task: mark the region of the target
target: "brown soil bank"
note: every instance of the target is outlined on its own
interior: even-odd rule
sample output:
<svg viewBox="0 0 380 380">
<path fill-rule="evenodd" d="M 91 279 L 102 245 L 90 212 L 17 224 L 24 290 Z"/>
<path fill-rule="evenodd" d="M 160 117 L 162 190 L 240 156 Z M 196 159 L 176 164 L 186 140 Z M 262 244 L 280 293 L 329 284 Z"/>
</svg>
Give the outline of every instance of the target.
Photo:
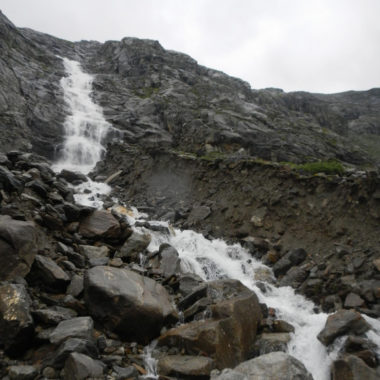
<svg viewBox="0 0 380 380">
<path fill-rule="evenodd" d="M 337 303 L 343 303 L 350 292 L 361 295 L 365 293 L 362 289 L 371 280 L 370 302 L 378 303 L 373 297 L 380 279 L 375 260 L 379 258 L 380 180 L 376 172 L 351 172 L 343 176 L 320 174 L 312 175 L 293 170 L 287 166 L 237 157 L 225 157 L 215 154 L 199 157 L 177 152 L 159 151 L 142 151 L 138 148 L 113 145 L 109 150 L 107 158 L 98 168 L 98 174 L 109 175 L 119 170 L 123 171 L 112 183 L 119 198 L 146 211 L 153 218 L 168 219 L 181 228 L 193 228 L 211 236 L 229 239 L 250 240 L 249 236 L 264 238 L 270 241 L 269 245 L 264 244 L 264 251 L 275 248 L 263 258 L 268 262 L 275 261 L 289 249 L 304 248 L 308 255 L 301 267 L 304 273 L 289 283 L 316 301 L 323 303 L 328 295 L 341 296 Z M 263 244 L 257 241 L 252 245 L 254 254 L 262 256 L 259 251 Z M 364 301 L 359 307 L 368 307 Z M 286 272 L 279 271 L 280 277 Z"/>
</svg>

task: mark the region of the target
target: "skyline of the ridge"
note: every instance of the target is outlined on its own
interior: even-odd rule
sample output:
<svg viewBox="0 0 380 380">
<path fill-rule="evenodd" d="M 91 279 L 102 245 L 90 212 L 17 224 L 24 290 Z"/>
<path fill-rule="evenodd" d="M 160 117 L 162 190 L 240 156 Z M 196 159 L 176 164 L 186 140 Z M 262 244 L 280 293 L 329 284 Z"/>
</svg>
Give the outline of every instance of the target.
<svg viewBox="0 0 380 380">
<path fill-rule="evenodd" d="M 186 2 L 171 0 L 156 1 L 146 0 L 135 2 L 131 0 L 113 0 L 106 3 L 99 0 L 83 0 L 76 2 L 69 0 L 63 2 L 43 0 L 3 0 L 0 9 L 17 27 L 27 27 L 65 39 L 75 41 L 83 39 L 103 41 L 112 39 L 119 40 L 126 36 L 158 40 L 164 48 L 180 51 L 191 56 L 201 64 L 221 71 L 249 82 L 253 88 L 277 87 L 289 91 L 302 91 L 330 93 L 352 90 L 365 90 L 380 86 L 380 51 L 378 47 L 380 39 L 380 24 L 377 19 L 380 12 L 380 0 L 365 0 L 358 2 L 351 0 L 310 0 L 306 2 L 301 0 L 284 1 L 280 0 L 270 0 L 264 3 L 258 1 L 206 0 L 193 0 Z"/>
</svg>

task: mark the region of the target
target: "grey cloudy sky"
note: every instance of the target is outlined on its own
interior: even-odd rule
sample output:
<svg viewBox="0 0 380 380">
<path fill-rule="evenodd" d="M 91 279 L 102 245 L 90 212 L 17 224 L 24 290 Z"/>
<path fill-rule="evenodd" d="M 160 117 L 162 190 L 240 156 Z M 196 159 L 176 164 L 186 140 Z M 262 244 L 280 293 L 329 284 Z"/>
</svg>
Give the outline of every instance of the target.
<svg viewBox="0 0 380 380">
<path fill-rule="evenodd" d="M 317 92 L 337 92 L 351 89 L 362 90 L 380 86 L 380 0 L 106 0 L 1 0 L 0 8 L 10 20 L 18 26 L 25 26 L 69 40 L 89 39 L 102 41 L 130 36 L 159 40 L 163 47 L 187 53 L 197 60 L 200 64 L 215 68 L 248 81 L 253 88 L 274 87 L 282 88 L 287 91 L 302 90 Z"/>
</svg>

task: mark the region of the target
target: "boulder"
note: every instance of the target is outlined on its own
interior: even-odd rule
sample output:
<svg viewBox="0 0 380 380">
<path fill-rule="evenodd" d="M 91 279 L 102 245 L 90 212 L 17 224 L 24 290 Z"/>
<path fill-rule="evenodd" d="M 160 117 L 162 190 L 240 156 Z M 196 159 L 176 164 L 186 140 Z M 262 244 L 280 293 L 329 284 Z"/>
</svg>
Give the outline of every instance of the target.
<svg viewBox="0 0 380 380">
<path fill-rule="evenodd" d="M 195 206 L 191 211 L 188 218 L 188 222 L 189 226 L 191 226 L 195 225 L 204 220 L 211 214 L 211 211 L 210 207 L 206 206 Z"/>
<path fill-rule="evenodd" d="M 84 282 L 86 303 L 90 314 L 107 328 L 117 333 L 123 338 L 146 343 L 158 335 L 166 319 L 176 311 L 165 288 L 153 280 L 126 269 L 99 266 L 90 269 L 86 273 Z"/>
<path fill-rule="evenodd" d="M 170 356 L 165 356 L 158 361 L 158 373 L 161 375 L 187 377 L 191 376 L 193 380 L 200 379 L 209 378 L 210 373 L 213 368 L 213 359 L 202 356 L 173 355 L 168 355 Z"/>
<path fill-rule="evenodd" d="M 121 248 L 119 252 L 116 253 L 115 257 L 119 257 L 125 260 L 132 261 L 138 261 L 138 255 L 144 251 L 149 245 L 152 237 L 148 234 L 144 234 L 136 231 L 133 231 L 131 235 Z"/>
<path fill-rule="evenodd" d="M 17 356 L 23 353 L 30 345 L 34 331 L 33 319 L 30 312 L 30 307 L 31 301 L 24 285 L 16 284 L 8 284 L 0 286 L 0 344 L 4 346 L 6 352 L 12 356 Z"/>
<path fill-rule="evenodd" d="M 53 344 L 60 344 L 65 340 L 69 338 L 79 338 L 89 340 L 93 340 L 93 321 L 91 317 L 78 317 L 60 322 L 51 334 L 50 337 L 50 342 Z"/>
<path fill-rule="evenodd" d="M 75 172 L 65 169 L 64 169 L 60 172 L 59 177 L 60 178 L 62 178 L 66 180 L 67 182 L 77 184 L 88 181 L 88 178 L 84 174 L 79 172 Z"/>
<path fill-rule="evenodd" d="M 355 308 L 363 307 L 365 306 L 365 302 L 360 296 L 356 294 L 351 292 L 346 297 L 344 303 L 344 307 L 348 309 Z"/>
<path fill-rule="evenodd" d="M 284 274 L 292 267 L 301 264 L 305 259 L 307 255 L 306 251 L 302 248 L 298 248 L 298 249 L 291 250 L 288 252 L 275 263 L 272 269 L 276 277 L 277 277 Z"/>
<path fill-rule="evenodd" d="M 65 363 L 64 372 L 64 380 L 80 380 L 88 378 L 103 378 L 103 373 L 105 369 L 105 365 L 101 362 L 83 354 L 79 353 L 71 353 Z"/>
<path fill-rule="evenodd" d="M 313 380 L 313 376 L 309 373 L 301 362 L 290 355 L 282 352 L 272 352 L 244 362 L 235 367 L 233 371 L 227 370 L 222 371 L 221 374 L 212 375 L 210 380 L 225 380 L 229 379 L 244 380 L 257 380 L 261 379 L 280 380 Z M 242 377 L 236 376 L 238 374 L 244 375 Z"/>
<path fill-rule="evenodd" d="M 67 294 L 73 296 L 73 297 L 77 297 L 82 293 L 84 289 L 84 285 L 83 284 L 84 280 L 83 277 L 75 274 L 72 278 L 70 283 L 67 289 Z"/>
<path fill-rule="evenodd" d="M 160 267 L 163 276 L 167 278 L 179 273 L 180 271 L 180 261 L 179 255 L 176 249 L 169 245 L 165 244 L 160 246 L 159 252 L 160 262 Z"/>
<path fill-rule="evenodd" d="M 12 172 L 5 167 L 4 166 L 0 166 L 0 189 L 2 189 L 8 192 L 18 192 L 20 195 L 23 189 L 23 186 L 22 182 L 15 177 Z"/>
<path fill-rule="evenodd" d="M 109 239 L 117 239 L 120 234 L 120 224 L 116 219 L 110 212 L 103 210 L 97 210 L 82 220 L 79 227 L 79 232 L 82 236 L 86 238 Z"/>
<path fill-rule="evenodd" d="M 251 353 L 256 336 L 257 329 L 262 319 L 261 309 L 256 295 L 237 280 L 218 280 L 206 284 L 185 298 L 179 306 L 188 308 L 190 304 L 199 302 L 207 296 L 209 300 L 209 308 L 211 319 L 195 321 L 181 325 L 168 331 L 159 338 L 158 345 L 174 346 L 184 350 L 188 355 L 198 355 L 203 352 L 214 359 L 216 368 L 222 368 L 234 366 L 242 361 L 247 359 Z"/>
<path fill-rule="evenodd" d="M 326 346 L 330 344 L 338 337 L 349 333 L 359 335 L 369 330 L 369 326 L 360 313 L 353 310 L 341 310 L 333 314 L 328 317 L 324 329 L 318 334 L 317 338 Z"/>
<path fill-rule="evenodd" d="M 56 352 L 55 356 L 51 365 L 55 368 L 63 368 L 66 360 L 71 353 L 75 352 L 79 353 L 84 354 L 93 358 L 98 358 L 98 350 L 93 341 L 85 339 L 77 338 L 70 338 L 63 342 Z"/>
<path fill-rule="evenodd" d="M 255 343 L 255 356 L 258 356 L 278 351 L 287 352 L 287 346 L 291 338 L 289 333 L 262 333 L 257 339 Z"/>
<path fill-rule="evenodd" d="M 38 370 L 36 367 L 29 365 L 16 365 L 9 367 L 8 374 L 8 375 L 11 380 L 34 380 L 38 374 Z"/>
<path fill-rule="evenodd" d="M 53 307 L 45 309 L 41 309 L 35 310 L 32 314 L 36 321 L 42 322 L 47 325 L 56 325 L 61 321 L 74 318 L 77 314 L 76 312 L 70 309 L 57 306 L 53 306 Z"/>
<path fill-rule="evenodd" d="M 355 356 L 351 355 L 348 355 L 343 358 L 334 361 L 331 368 L 332 380 L 379 380 L 379 374 L 377 374 L 375 370 L 367 366 L 364 361 Z"/>
<path fill-rule="evenodd" d="M 28 276 L 28 280 L 41 283 L 44 287 L 50 291 L 59 293 L 60 292 L 65 292 L 67 287 L 70 282 L 70 278 L 67 273 L 60 268 L 54 261 L 47 257 L 37 255 L 33 264 L 32 269 Z"/>
<path fill-rule="evenodd" d="M 87 259 L 88 260 L 100 258 L 109 257 L 109 248 L 105 246 L 99 246 L 81 245 L 80 248 L 82 253 Z"/>
<path fill-rule="evenodd" d="M 19 276 L 24 277 L 29 271 L 39 247 L 39 237 L 36 229 L 34 223 L 21 221 L 13 219 L 9 216 L 5 215 L 0 215 L 0 280 L 11 280 Z"/>
</svg>

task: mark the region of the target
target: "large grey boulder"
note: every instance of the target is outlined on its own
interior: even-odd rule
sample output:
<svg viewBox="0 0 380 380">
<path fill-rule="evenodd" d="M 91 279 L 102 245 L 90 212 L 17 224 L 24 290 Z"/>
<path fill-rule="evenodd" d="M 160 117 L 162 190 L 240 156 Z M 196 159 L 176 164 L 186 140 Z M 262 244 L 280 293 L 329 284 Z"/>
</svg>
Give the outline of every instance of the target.
<svg viewBox="0 0 380 380">
<path fill-rule="evenodd" d="M 125 260 L 132 261 L 138 260 L 138 255 L 144 251 L 149 245 L 152 237 L 148 234 L 141 233 L 134 230 L 131 235 L 121 248 L 119 252 L 116 253 L 115 257 L 119 257 Z"/>
<path fill-rule="evenodd" d="M 341 310 L 333 314 L 328 317 L 325 326 L 321 332 L 317 336 L 318 340 L 322 342 L 326 347 L 330 344 L 338 337 L 349 333 L 359 335 L 365 332 L 370 328 L 368 324 L 359 312 L 352 310 Z"/>
<path fill-rule="evenodd" d="M 91 269 L 86 272 L 84 284 L 85 290 L 85 299 L 90 315 L 100 322 L 107 328 L 117 333 L 123 338 L 146 343 L 158 335 L 165 321 L 171 314 L 175 313 L 174 307 L 166 290 L 163 286 L 151 279 L 138 274 L 129 270 L 103 266 L 98 266 Z"/>
<path fill-rule="evenodd" d="M 32 337 L 34 333 L 34 328 L 33 319 L 30 312 L 30 307 L 31 301 L 24 285 L 14 284 L 8 284 L 0 286 L 0 344 L 4 346 L 6 352 L 12 356 L 17 356 L 22 354 L 30 345 Z"/>
<path fill-rule="evenodd" d="M 39 236 L 35 227 L 34 223 L 21 221 L 16 220 L 7 215 L 0 215 L 0 280 L 11 280 L 19 276 L 24 277 L 29 271 L 39 247 Z"/>
<path fill-rule="evenodd" d="M 105 365 L 101 362 L 83 354 L 79 353 L 71 353 L 65 363 L 64 372 L 64 380 L 80 380 L 90 378 L 103 378 L 103 373 L 105 369 Z"/>
<path fill-rule="evenodd" d="M 50 258 L 39 255 L 37 255 L 33 264 L 32 269 L 28 277 L 32 282 L 38 281 L 40 283 L 47 289 L 52 292 L 65 292 L 67 287 L 70 282 L 70 278 L 66 272 L 62 269 Z"/>
<path fill-rule="evenodd" d="M 348 355 L 344 357 L 335 361 L 332 365 L 331 372 L 332 376 L 332 380 L 379 380 L 379 374 L 373 369 L 367 366 L 364 361 L 357 357 L 353 355 Z"/>
<path fill-rule="evenodd" d="M 301 362 L 288 354 L 281 352 L 272 352 L 244 362 L 235 367 L 233 371 L 229 370 L 224 370 L 219 374 L 214 373 L 211 377 L 212 380 L 225 380 L 229 379 L 244 380 L 263 380 L 267 379 L 274 380 L 313 380 L 313 376 L 309 373 Z M 240 378 L 238 374 L 244 375 Z"/>
<path fill-rule="evenodd" d="M 101 239 L 99 238 L 110 239 L 117 239 L 120 234 L 120 224 L 113 215 L 109 212 L 105 210 L 97 210 L 85 218 L 81 221 L 79 229 L 79 233 L 83 236 L 87 238 L 94 238 Z"/>
<path fill-rule="evenodd" d="M 29 365 L 16 365 L 9 367 L 8 374 L 8 375 L 11 380 L 34 380 L 38 374 L 38 370 L 36 367 Z"/>
<path fill-rule="evenodd" d="M 256 294 L 236 280 L 217 280 L 200 287 L 183 299 L 179 306 L 186 308 L 185 315 L 189 309 L 202 307 L 204 311 L 203 315 L 210 315 L 210 319 L 197 320 L 184 324 L 169 330 L 159 338 L 158 345 L 174 346 L 180 349 L 184 349 L 186 354 L 195 355 L 205 353 L 215 360 L 215 366 L 220 369 L 234 366 L 248 358 L 251 353 L 256 336 L 257 330 L 262 318 L 261 309 Z"/>
<path fill-rule="evenodd" d="M 94 341 L 86 339 L 78 338 L 69 338 L 61 344 L 56 353 L 52 363 L 52 366 L 56 368 L 62 368 L 64 365 L 66 360 L 71 353 L 75 352 L 79 353 L 84 354 L 93 358 L 97 358 L 99 353 L 95 345 Z"/>
<path fill-rule="evenodd" d="M 213 360 L 210 358 L 202 356 L 174 355 L 165 356 L 158 361 L 158 374 L 163 375 L 185 377 L 191 376 L 192 379 L 199 379 L 207 377 L 210 373 L 213 368 Z"/>
<path fill-rule="evenodd" d="M 50 336 L 50 342 L 53 344 L 59 344 L 69 338 L 79 338 L 89 340 L 91 341 L 93 338 L 93 321 L 91 317 L 77 317 L 71 319 L 60 322 Z"/>
</svg>

